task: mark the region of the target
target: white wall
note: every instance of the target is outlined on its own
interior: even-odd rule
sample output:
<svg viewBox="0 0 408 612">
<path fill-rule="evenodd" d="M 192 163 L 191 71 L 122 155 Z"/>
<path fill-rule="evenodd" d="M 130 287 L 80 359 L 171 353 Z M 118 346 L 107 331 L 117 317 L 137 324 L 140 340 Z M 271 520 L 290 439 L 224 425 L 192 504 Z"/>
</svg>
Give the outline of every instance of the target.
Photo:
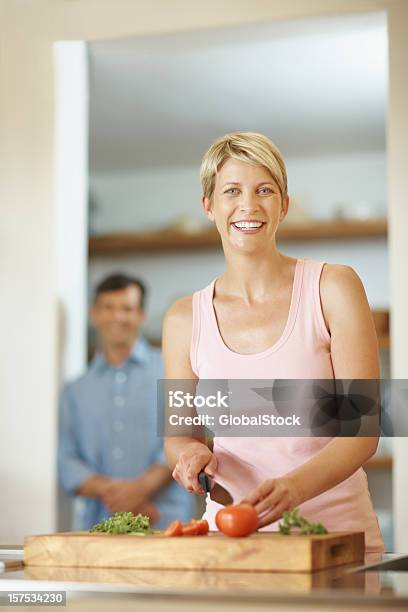
<svg viewBox="0 0 408 612">
<path fill-rule="evenodd" d="M 128 173 L 107 173 L 90 176 L 90 184 L 92 204 L 96 206 L 94 215 L 91 209 L 90 220 L 90 228 L 93 233 L 104 233 L 124 231 L 143 231 L 153 229 L 158 229 L 173 221 L 175 215 L 187 214 L 200 220 L 204 220 L 200 203 L 199 171 L 198 167 L 177 168 Z"/>
<path fill-rule="evenodd" d="M 73 378 L 81 374 L 86 363 L 87 347 L 86 335 L 87 323 L 87 314 L 88 192 L 88 67 L 86 44 L 82 42 L 60 42 L 55 45 L 56 100 L 57 104 L 55 145 L 56 173 L 55 185 L 56 189 L 57 273 L 60 325 L 60 365 L 59 374 L 62 381 Z"/>
<path fill-rule="evenodd" d="M 55 120 L 55 173 L 57 281 L 58 301 L 59 344 L 58 348 L 59 360 L 58 377 L 61 384 L 81 374 L 86 366 L 87 348 L 87 311 L 88 195 L 88 61 L 86 44 L 82 41 L 55 43 L 54 55 L 56 111 Z M 58 515 L 57 530 L 67 530 L 71 528 L 71 499 L 59 486 L 57 502 Z"/>
<path fill-rule="evenodd" d="M 1 352 L 0 359 L 0 543 L 21 543 L 24 534 L 48 531 L 54 529 L 56 506 L 55 469 L 57 330 L 55 286 L 56 280 L 55 237 L 53 194 L 53 115 L 47 97 L 52 95 L 52 49 L 50 44 L 46 61 L 32 32 L 24 31 L 24 7 L 14 15 L 11 4 L 6 8 L 2 2 L 0 24 L 1 53 L 0 72 L 0 276 L 1 280 L 0 321 Z"/>
<path fill-rule="evenodd" d="M 387 172 L 385 151 L 363 152 L 365 153 L 352 152 L 348 154 L 338 155 L 315 156 L 287 159 L 287 164 L 289 192 L 300 201 L 308 212 L 316 218 L 329 218 L 334 216 L 338 207 L 342 205 L 352 205 L 367 202 L 377 216 L 387 216 Z"/>
<path fill-rule="evenodd" d="M 408 38 L 406 34 L 408 23 L 408 2 L 397 1 L 390 11 L 388 19 L 389 33 L 390 86 L 389 99 L 388 148 L 389 178 L 389 198 L 390 206 L 389 215 L 390 229 L 389 233 L 391 290 L 391 361 L 393 378 L 408 378 L 408 361 L 407 357 L 408 335 L 408 276 L 407 272 L 408 252 L 408 210 L 407 203 L 408 177 L 407 173 L 408 161 L 407 145 L 408 139 L 408 79 L 399 77 L 406 68 L 406 60 L 408 56 Z M 408 506 L 408 438 L 396 438 L 394 442 L 394 458 L 393 493 L 396 551 L 402 553 L 408 552 L 408 531 L 405 526 Z"/>
</svg>

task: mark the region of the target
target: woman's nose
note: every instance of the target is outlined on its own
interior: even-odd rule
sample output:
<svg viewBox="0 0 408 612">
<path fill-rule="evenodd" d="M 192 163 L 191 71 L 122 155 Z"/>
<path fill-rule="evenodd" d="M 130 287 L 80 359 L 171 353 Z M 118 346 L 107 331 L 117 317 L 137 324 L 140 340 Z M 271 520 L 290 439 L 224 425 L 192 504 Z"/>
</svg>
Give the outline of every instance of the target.
<svg viewBox="0 0 408 612">
<path fill-rule="evenodd" d="M 240 201 L 240 210 L 243 212 L 253 212 L 258 210 L 259 208 L 258 197 L 257 199 L 256 195 L 243 194 L 243 195 Z"/>
</svg>

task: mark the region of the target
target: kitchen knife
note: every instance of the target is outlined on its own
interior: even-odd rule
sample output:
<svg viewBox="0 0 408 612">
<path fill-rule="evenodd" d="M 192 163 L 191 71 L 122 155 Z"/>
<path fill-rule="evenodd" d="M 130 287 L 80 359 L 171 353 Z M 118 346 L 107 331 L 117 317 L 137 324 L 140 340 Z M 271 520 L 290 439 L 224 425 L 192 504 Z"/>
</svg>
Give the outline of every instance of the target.
<svg viewBox="0 0 408 612">
<path fill-rule="evenodd" d="M 230 493 L 221 485 L 208 476 L 205 472 L 201 471 L 198 476 L 198 479 L 201 486 L 206 493 L 210 493 L 210 498 L 214 501 L 222 505 L 228 505 L 233 504 L 233 499 Z"/>
</svg>

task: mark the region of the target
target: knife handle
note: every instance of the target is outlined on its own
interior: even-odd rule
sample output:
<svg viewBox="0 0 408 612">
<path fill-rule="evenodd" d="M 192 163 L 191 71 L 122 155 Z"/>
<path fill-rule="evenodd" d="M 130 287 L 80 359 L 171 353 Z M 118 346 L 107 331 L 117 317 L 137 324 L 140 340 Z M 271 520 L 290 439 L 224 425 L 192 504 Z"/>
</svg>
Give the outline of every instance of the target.
<svg viewBox="0 0 408 612">
<path fill-rule="evenodd" d="M 210 481 L 208 477 L 204 471 L 201 471 L 198 476 L 198 480 L 205 493 L 209 493 L 211 490 Z"/>
</svg>

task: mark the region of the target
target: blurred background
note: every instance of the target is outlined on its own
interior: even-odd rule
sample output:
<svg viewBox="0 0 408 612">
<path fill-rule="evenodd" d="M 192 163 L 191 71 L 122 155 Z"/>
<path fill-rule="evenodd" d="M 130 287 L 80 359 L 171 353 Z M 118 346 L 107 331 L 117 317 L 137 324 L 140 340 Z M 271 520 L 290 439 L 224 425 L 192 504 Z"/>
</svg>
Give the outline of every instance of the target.
<svg viewBox="0 0 408 612">
<path fill-rule="evenodd" d="M 68 528 L 71 520 L 70 501 L 57 487 L 55 459 L 59 392 L 63 383 L 82 373 L 95 352 L 96 338 L 87 316 L 94 286 L 109 273 L 124 272 L 143 278 L 149 290 L 144 336 L 160 347 L 163 314 L 174 300 L 202 288 L 224 270 L 219 238 L 201 212 L 199 170 L 202 155 L 215 138 L 231 130 L 262 131 L 278 145 L 287 163 L 291 209 L 279 231 L 279 248 L 288 255 L 351 265 L 362 278 L 376 323 L 383 377 L 406 377 L 406 311 L 408 298 L 404 259 L 406 252 L 406 111 L 403 102 L 408 96 L 405 71 L 403 3 L 386 0 L 348 0 L 287 2 L 286 8 L 279 2 L 207 2 L 206 6 L 161 2 L 154 6 L 122 0 L 43 0 L 25 4 L 5 2 L 2 36 L 8 59 L 0 67 L 3 86 L 2 195 L 1 264 L 4 292 L 2 337 L 7 349 L 2 360 L 0 462 L 4 501 L 0 513 L 0 542 L 20 542 L 25 534 Z M 382 439 L 377 455 L 365 467 L 388 551 L 406 538 L 403 519 L 406 506 L 406 440 Z"/>
</svg>

